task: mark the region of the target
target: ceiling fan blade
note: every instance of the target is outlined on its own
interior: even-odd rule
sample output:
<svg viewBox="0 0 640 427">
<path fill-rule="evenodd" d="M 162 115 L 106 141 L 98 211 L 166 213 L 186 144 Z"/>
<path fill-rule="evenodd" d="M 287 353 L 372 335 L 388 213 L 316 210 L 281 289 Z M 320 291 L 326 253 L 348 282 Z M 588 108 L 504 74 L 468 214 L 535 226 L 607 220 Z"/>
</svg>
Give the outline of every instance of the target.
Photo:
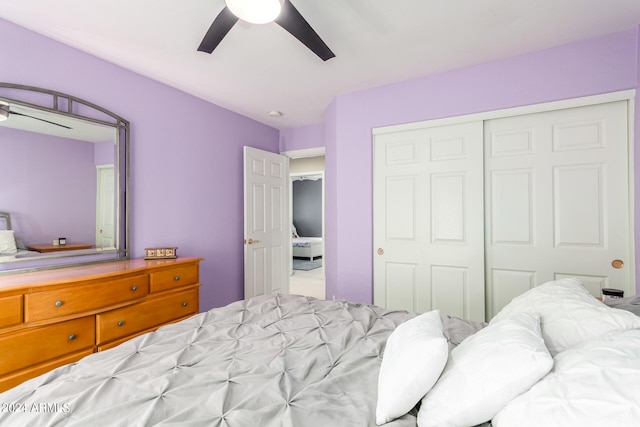
<svg viewBox="0 0 640 427">
<path fill-rule="evenodd" d="M 215 19 L 206 34 L 197 50 L 211 54 L 238 20 L 238 18 L 225 6 Z"/>
<path fill-rule="evenodd" d="M 299 40 L 324 61 L 335 57 L 335 55 L 314 30 L 289 0 L 284 0 L 281 15 L 274 21 Z"/>
<path fill-rule="evenodd" d="M 17 112 L 13 111 L 10 111 L 9 114 L 12 115 L 17 115 L 26 117 L 30 118 L 44 122 L 58 126 L 68 129 L 72 129 L 71 127 L 57 123 L 40 118 L 32 116 Z"/>
</svg>

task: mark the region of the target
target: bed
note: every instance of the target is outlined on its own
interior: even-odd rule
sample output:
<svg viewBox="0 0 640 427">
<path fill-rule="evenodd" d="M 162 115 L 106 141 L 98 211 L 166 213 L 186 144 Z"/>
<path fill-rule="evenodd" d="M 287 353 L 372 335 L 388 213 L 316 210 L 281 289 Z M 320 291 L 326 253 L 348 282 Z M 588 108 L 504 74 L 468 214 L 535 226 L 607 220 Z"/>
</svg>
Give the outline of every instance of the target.
<svg viewBox="0 0 640 427">
<path fill-rule="evenodd" d="M 323 255 L 323 239 L 320 237 L 298 237 L 296 238 L 292 238 L 292 251 L 293 257 L 309 258 L 310 262 L 314 260 L 314 258 L 319 257 Z"/>
<path fill-rule="evenodd" d="M 315 258 L 323 255 L 324 248 L 323 243 L 323 237 L 305 237 L 298 234 L 296 226 L 292 223 L 292 257 L 307 258 L 312 262 Z"/>
<path fill-rule="evenodd" d="M 67 426 L 144 426 L 148 425 L 213 426 L 407 426 L 486 425 L 493 418 L 493 426 L 568 426 L 635 425 L 640 416 L 640 317 L 627 311 L 611 308 L 591 297 L 576 279 L 566 279 L 539 286 L 515 299 L 488 324 L 463 320 L 434 311 L 418 314 L 343 301 L 328 301 L 294 295 L 272 295 L 255 297 L 205 312 L 54 370 L 0 394 L 0 425 Z M 574 319 L 567 329 L 567 316 Z"/>
<path fill-rule="evenodd" d="M 11 217 L 10 213 L 0 211 L 0 263 L 8 261 L 14 261 L 18 259 L 40 255 L 36 252 L 27 250 L 21 239 L 17 236 L 12 228 Z"/>
</svg>

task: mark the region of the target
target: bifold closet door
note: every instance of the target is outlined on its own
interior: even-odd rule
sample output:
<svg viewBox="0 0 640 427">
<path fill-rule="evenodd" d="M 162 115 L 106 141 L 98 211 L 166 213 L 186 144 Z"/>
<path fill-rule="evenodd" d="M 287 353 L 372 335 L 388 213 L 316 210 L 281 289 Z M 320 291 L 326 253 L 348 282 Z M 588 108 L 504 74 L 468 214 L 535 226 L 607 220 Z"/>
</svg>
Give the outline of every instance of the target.
<svg viewBox="0 0 640 427">
<path fill-rule="evenodd" d="M 374 303 L 383 307 L 421 312 L 439 309 L 442 313 L 475 320 L 485 320 L 484 274 L 483 139 L 482 121 L 455 125 L 376 134 L 374 141 Z"/>
<path fill-rule="evenodd" d="M 579 277 L 594 296 L 599 296 L 601 287 L 613 287 L 625 290 L 625 295 L 630 295 L 634 272 L 630 241 L 631 235 L 629 201 L 627 101 L 616 102 L 485 121 L 486 213 L 487 310 L 489 319 L 514 297 L 539 284 L 562 277 Z"/>
</svg>

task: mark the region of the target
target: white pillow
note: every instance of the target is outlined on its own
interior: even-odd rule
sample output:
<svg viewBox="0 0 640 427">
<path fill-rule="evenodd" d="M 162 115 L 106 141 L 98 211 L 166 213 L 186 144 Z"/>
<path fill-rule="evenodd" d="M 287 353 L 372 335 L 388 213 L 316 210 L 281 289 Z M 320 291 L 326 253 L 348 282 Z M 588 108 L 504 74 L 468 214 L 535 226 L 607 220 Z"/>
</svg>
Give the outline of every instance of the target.
<svg viewBox="0 0 640 427">
<path fill-rule="evenodd" d="M 16 254 L 17 250 L 15 239 L 14 232 L 13 230 L 0 230 L 0 254 Z"/>
<path fill-rule="evenodd" d="M 376 424 L 380 425 L 402 416 L 410 411 L 436 382 L 446 363 L 448 355 L 448 345 L 443 333 L 442 321 L 438 309 L 421 315 L 407 321 L 398 326 L 391 334 L 387 340 L 380 369 L 378 383 L 378 398 L 376 410 Z"/>
<path fill-rule="evenodd" d="M 466 339 L 452 351 L 443 373 L 437 383 L 423 398 L 417 421 L 419 427 L 437 427 L 472 426 L 488 421 L 513 398 L 526 391 L 550 371 L 553 365 L 553 360 L 545 346 L 541 334 L 538 314 L 520 313 L 492 324 Z"/>
<path fill-rule="evenodd" d="M 610 426 L 621 427 L 634 427 L 640 425 L 640 330 L 623 330 L 597 338 L 561 353 L 556 356 L 554 369 L 550 373 L 527 392 L 516 398 L 497 414 L 492 423 L 494 427 L 527 427 L 531 426 L 594 427 Z"/>
<path fill-rule="evenodd" d="M 640 328 L 640 318 L 629 312 L 610 308 L 595 298 L 584 288 L 579 280 L 574 278 L 570 278 L 548 282 L 534 288 L 515 298 L 494 317 L 490 323 L 496 322 L 517 312 L 535 312 L 540 314 L 542 334 L 550 353 L 554 356 L 563 351 L 589 339 L 597 337 L 612 331 L 625 329 Z"/>
</svg>

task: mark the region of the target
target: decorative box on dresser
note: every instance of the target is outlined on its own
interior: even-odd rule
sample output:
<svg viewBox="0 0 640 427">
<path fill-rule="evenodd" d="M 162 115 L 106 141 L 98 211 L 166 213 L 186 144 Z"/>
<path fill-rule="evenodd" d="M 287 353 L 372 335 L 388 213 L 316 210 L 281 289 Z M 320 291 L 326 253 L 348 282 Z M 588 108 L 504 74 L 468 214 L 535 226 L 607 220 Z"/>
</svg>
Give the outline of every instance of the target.
<svg viewBox="0 0 640 427">
<path fill-rule="evenodd" d="M 136 336 L 156 329 L 165 324 L 181 320 L 199 312 L 199 258 L 180 257 L 176 259 L 150 260 L 137 259 L 34 272 L 0 277 L 0 391 L 6 390 L 56 367 L 76 361 L 94 352 L 108 349 Z"/>
</svg>

